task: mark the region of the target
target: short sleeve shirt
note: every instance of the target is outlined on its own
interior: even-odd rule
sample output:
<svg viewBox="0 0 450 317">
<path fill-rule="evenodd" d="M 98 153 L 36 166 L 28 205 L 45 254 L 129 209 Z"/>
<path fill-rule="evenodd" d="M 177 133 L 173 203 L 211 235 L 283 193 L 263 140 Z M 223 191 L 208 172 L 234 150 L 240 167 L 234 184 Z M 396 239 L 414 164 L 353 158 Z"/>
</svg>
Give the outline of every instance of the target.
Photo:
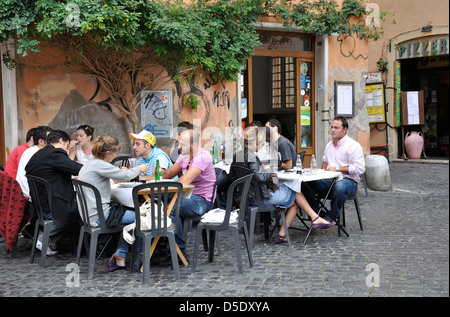
<svg viewBox="0 0 450 317">
<path fill-rule="evenodd" d="M 294 146 L 288 139 L 283 136 L 280 136 L 280 137 L 277 142 L 278 142 L 278 151 L 281 155 L 281 160 L 282 162 L 290 160 L 292 160 L 292 166 L 296 166 L 296 151 Z"/>
<path fill-rule="evenodd" d="M 187 170 L 191 167 L 195 167 L 203 171 L 192 181 L 191 185 L 195 186 L 193 194 L 201 196 L 207 200 L 210 201 L 212 197 L 214 186 L 216 179 L 214 167 L 212 162 L 212 158 L 210 153 L 204 149 L 200 148 L 196 155 L 195 155 L 190 163 L 189 159 L 189 155 L 179 155 L 179 156 L 176 162 L 182 169 L 182 173 L 185 174 Z"/>
</svg>

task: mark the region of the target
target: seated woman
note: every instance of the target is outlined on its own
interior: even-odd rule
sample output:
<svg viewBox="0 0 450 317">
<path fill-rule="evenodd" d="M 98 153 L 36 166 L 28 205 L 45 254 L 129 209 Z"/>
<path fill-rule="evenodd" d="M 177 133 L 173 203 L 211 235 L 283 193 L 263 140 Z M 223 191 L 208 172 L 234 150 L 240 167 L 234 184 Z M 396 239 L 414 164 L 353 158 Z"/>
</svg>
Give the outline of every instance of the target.
<svg viewBox="0 0 450 317">
<path fill-rule="evenodd" d="M 94 158 L 86 162 L 80 170 L 78 177 L 79 180 L 95 185 L 99 191 L 101 196 L 103 208 L 107 224 L 111 226 L 122 224 L 129 224 L 135 222 L 135 211 L 126 209 L 125 207 L 115 202 L 111 202 L 111 180 L 122 181 L 128 181 L 136 177 L 142 172 L 146 172 L 148 168 L 146 163 L 130 169 L 124 167 L 120 168 L 109 163 L 120 154 L 121 146 L 117 138 L 112 136 L 99 136 L 93 143 L 92 151 Z M 129 244 L 121 237 L 118 248 L 112 259 L 114 263 L 110 263 L 109 269 L 114 270 L 126 267 L 125 263 L 125 259 Z M 88 203 L 90 222 L 94 225 L 98 224 L 98 218 L 95 201 L 95 198 L 91 192 L 86 192 L 86 198 Z"/>
<path fill-rule="evenodd" d="M 274 192 L 270 191 L 267 183 L 271 178 L 270 165 L 261 165 L 259 158 L 254 154 L 257 147 L 258 140 L 265 140 L 265 135 L 260 136 L 255 128 L 247 128 L 244 133 L 244 149 L 234 155 L 233 164 L 249 168 L 254 174 L 255 178 L 259 184 L 263 203 L 267 206 L 274 206 L 287 209 L 285 216 L 287 225 L 289 227 L 296 215 L 299 207 L 307 213 L 312 220 L 312 228 L 315 230 L 328 228 L 336 224 L 334 222 L 330 222 L 318 216 L 310 206 L 302 193 L 297 193 L 282 183 Z M 279 232 L 275 239 L 275 243 L 283 243 L 287 242 L 286 233 L 282 225 Z"/>
<path fill-rule="evenodd" d="M 77 162 L 84 165 L 86 162 L 94 157 L 92 153 L 94 132 L 95 128 L 88 125 L 80 125 L 76 131 L 76 140 L 71 141 L 70 151 L 69 152 L 69 156 L 72 160 L 76 159 Z"/>
</svg>

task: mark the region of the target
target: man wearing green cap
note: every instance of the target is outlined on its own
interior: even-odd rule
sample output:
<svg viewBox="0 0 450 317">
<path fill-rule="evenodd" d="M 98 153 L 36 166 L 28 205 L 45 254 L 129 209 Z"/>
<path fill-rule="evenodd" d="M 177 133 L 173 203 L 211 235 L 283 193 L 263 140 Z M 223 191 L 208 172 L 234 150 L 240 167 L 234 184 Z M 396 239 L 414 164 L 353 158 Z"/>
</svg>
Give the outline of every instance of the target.
<svg viewBox="0 0 450 317">
<path fill-rule="evenodd" d="M 154 180 L 154 167 L 156 164 L 156 160 L 159 160 L 159 163 L 162 170 L 168 168 L 172 166 L 172 162 L 169 157 L 164 151 L 159 148 L 155 146 L 156 142 L 155 136 L 150 132 L 146 130 L 142 130 L 139 134 L 130 134 L 130 138 L 134 140 L 134 144 L 133 149 L 138 160 L 137 165 L 146 164 L 150 167 L 147 170 L 146 180 Z M 178 179 L 177 175 L 174 180 Z"/>
</svg>

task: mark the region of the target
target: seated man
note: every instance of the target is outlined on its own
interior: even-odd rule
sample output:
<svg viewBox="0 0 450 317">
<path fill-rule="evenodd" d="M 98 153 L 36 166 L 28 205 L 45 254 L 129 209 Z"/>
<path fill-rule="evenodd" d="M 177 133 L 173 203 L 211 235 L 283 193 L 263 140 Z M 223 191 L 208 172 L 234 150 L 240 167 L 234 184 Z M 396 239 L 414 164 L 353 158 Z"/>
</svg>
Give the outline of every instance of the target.
<svg viewBox="0 0 450 317">
<path fill-rule="evenodd" d="M 332 121 L 331 128 L 331 132 L 332 140 L 326 145 L 323 157 L 322 169 L 329 171 L 339 171 L 343 174 L 343 179 L 335 183 L 330 193 L 331 203 L 331 212 L 334 217 L 338 219 L 341 208 L 349 197 L 357 192 L 360 179 L 359 175 L 365 172 L 365 161 L 362 147 L 359 143 L 347 136 L 348 124 L 346 117 L 337 117 Z M 303 183 L 301 187 L 302 192 L 315 212 L 319 212 L 319 205 L 315 198 L 315 194 L 326 194 L 331 186 L 331 182 L 326 180 L 319 180 L 317 181 Z"/>
<path fill-rule="evenodd" d="M 19 163 L 22 156 L 25 151 L 30 148 L 34 146 L 34 142 L 33 135 L 35 132 L 37 128 L 33 128 L 27 131 L 26 139 L 24 143 L 16 147 L 11 153 L 6 162 L 5 168 L 5 172 L 9 175 L 14 178 L 16 178 Z"/>
<path fill-rule="evenodd" d="M 284 170 L 288 170 L 293 168 L 296 164 L 296 150 L 294 146 L 288 139 L 281 135 L 281 124 L 278 120 L 274 119 L 270 119 L 266 124 L 266 128 L 267 127 L 271 128 L 272 132 L 271 131 L 272 138 L 271 142 L 275 142 L 278 147 L 278 151 L 281 156 L 281 164 L 280 169 Z"/>
<path fill-rule="evenodd" d="M 23 193 L 26 197 L 30 198 L 29 191 L 28 181 L 25 175 L 25 168 L 32 156 L 38 151 L 43 148 L 47 145 L 47 135 L 53 130 L 47 126 L 38 126 L 34 132 L 33 136 L 34 146 L 31 147 L 25 150 L 21 156 L 17 170 L 16 179 L 20 185 Z"/>
<path fill-rule="evenodd" d="M 50 234 L 50 239 L 55 243 L 61 239 L 63 235 L 65 226 L 72 223 L 77 223 L 81 220 L 79 215 L 75 193 L 72 183 L 72 176 L 78 175 L 79 171 L 83 165 L 71 160 L 68 155 L 68 151 L 70 142 L 70 137 L 66 132 L 59 130 L 53 130 L 47 137 L 47 145 L 32 156 L 25 168 L 26 174 L 36 176 L 45 179 L 50 183 L 52 190 L 52 214 L 48 214 L 44 215 L 45 219 L 54 219 L 54 226 Z"/>
<path fill-rule="evenodd" d="M 213 191 L 216 178 L 211 155 L 208 151 L 200 147 L 199 134 L 195 128 L 183 131 L 180 136 L 179 145 L 181 152 L 176 162 L 168 169 L 163 172 L 163 178 L 172 178 L 182 172 L 184 174 L 177 180 L 184 185 L 194 185 L 195 187 L 190 198 L 182 198 L 180 205 L 180 224 L 177 231 L 176 241 L 183 254 L 185 254 L 186 243 L 183 236 L 182 221 L 186 217 L 202 215 L 212 208 L 212 203 Z M 171 219 L 176 215 L 171 212 Z"/>
<path fill-rule="evenodd" d="M 133 147 L 136 157 L 138 157 L 137 165 L 147 164 L 149 168 L 148 168 L 146 176 L 145 175 L 146 180 L 154 180 L 153 172 L 156 165 L 156 160 L 159 160 L 161 170 L 163 170 L 172 167 L 172 162 L 169 157 L 164 151 L 159 148 L 155 146 L 156 142 L 155 136 L 150 132 L 146 130 L 142 130 L 139 134 L 130 134 L 130 138 L 135 141 Z M 176 180 L 178 176 L 174 176 L 174 180 Z"/>
</svg>

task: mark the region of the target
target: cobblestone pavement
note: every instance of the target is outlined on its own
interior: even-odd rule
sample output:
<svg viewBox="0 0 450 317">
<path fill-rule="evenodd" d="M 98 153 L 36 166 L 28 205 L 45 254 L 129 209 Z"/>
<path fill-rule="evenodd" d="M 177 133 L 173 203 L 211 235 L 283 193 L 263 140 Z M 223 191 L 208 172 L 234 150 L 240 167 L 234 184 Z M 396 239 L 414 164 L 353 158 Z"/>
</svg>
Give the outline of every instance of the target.
<svg viewBox="0 0 450 317">
<path fill-rule="evenodd" d="M 290 230 L 292 246 L 276 245 L 271 241 L 265 241 L 262 234 L 256 235 L 253 250 L 254 267 L 250 269 L 242 241 L 244 274 L 238 273 L 231 241 L 224 233 L 220 236 L 222 255 L 215 258 L 213 263 L 208 263 L 206 253 L 201 252 L 195 273 L 191 273 L 191 268 L 180 267 L 181 281 L 176 283 L 170 267 L 151 267 L 150 286 L 142 286 L 141 274 L 121 271 L 111 273 L 107 271 L 108 256 L 96 261 L 94 278 L 87 281 L 87 257 L 83 256 L 80 265 L 79 286 L 74 285 L 69 264 L 75 262 L 75 257 L 69 252 L 48 257 L 46 269 L 39 268 L 39 250 L 33 264 L 29 264 L 30 240 L 22 237 L 15 251 L 7 255 L 4 239 L 0 237 L 0 296 L 34 296 L 41 297 L 64 296 L 127 296 L 131 297 L 154 296 L 212 297 L 245 296 L 252 297 L 305 296 L 378 297 L 449 296 L 449 164 L 428 164 L 390 163 L 393 190 L 389 192 L 369 191 L 368 198 L 360 194 L 360 204 L 364 227 L 364 231 L 360 231 L 352 202 L 347 203 L 346 214 L 347 227 L 350 237 L 338 236 L 336 228 L 313 233 L 304 246 L 305 231 Z M 189 232 L 190 244 L 188 251 L 192 256 L 194 232 Z M 301 227 L 297 219 L 292 226 Z"/>
</svg>

